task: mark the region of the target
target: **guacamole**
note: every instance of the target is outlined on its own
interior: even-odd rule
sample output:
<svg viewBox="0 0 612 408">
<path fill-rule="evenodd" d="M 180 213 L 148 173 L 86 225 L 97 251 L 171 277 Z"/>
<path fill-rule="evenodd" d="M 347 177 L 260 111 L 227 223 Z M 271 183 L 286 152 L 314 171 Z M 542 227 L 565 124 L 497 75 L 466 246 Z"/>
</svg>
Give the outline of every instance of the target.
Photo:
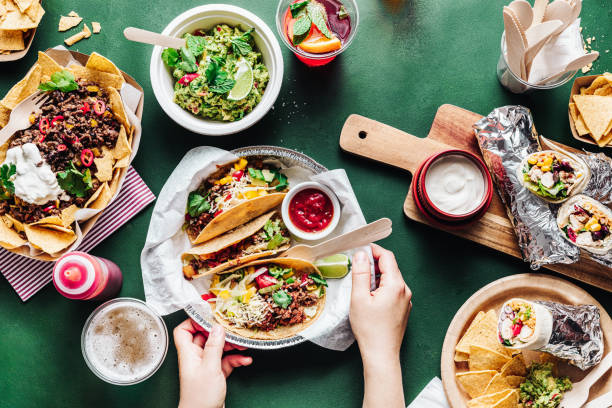
<svg viewBox="0 0 612 408">
<path fill-rule="evenodd" d="M 253 30 L 244 31 L 239 28 L 220 23 L 209 30 L 197 30 L 192 34 L 185 34 L 186 46 L 179 50 L 168 48 L 162 54 L 162 59 L 172 70 L 172 75 L 176 81 L 174 87 L 174 102 L 195 115 L 210 119 L 229 122 L 239 120 L 254 109 L 261 100 L 269 78 L 269 73 L 263 62 L 261 54 L 256 48 L 251 34 Z M 240 99 L 231 96 L 233 87 L 244 86 L 246 81 L 246 96 L 240 95 Z M 253 75 L 252 85 L 249 92 L 249 69 Z M 246 75 L 247 79 L 240 79 L 240 74 Z"/>
<path fill-rule="evenodd" d="M 525 408 L 556 408 L 561 401 L 563 392 L 572 389 L 572 382 L 566 377 L 555 378 L 553 375 L 553 363 L 549 363 L 540 364 L 534 363 L 530 366 L 528 374 L 525 381 L 520 386 L 520 399 Z"/>
</svg>

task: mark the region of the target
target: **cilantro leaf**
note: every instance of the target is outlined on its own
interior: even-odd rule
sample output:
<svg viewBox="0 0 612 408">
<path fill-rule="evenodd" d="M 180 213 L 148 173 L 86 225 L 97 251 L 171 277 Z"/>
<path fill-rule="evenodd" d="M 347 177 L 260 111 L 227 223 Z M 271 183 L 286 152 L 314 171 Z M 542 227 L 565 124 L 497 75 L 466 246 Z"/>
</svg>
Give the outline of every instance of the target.
<svg viewBox="0 0 612 408">
<path fill-rule="evenodd" d="M 204 52 L 206 44 L 205 38 L 201 36 L 194 36 L 188 33 L 185 38 L 186 38 L 186 43 L 187 49 L 189 49 L 195 58 L 201 56 Z"/>
<path fill-rule="evenodd" d="M 252 51 L 252 46 L 251 48 L 250 42 L 252 38 L 251 33 L 255 30 L 252 28 L 240 36 L 235 38 L 231 39 L 232 48 L 234 53 L 238 55 L 246 55 Z"/>
<path fill-rule="evenodd" d="M 191 51 L 186 47 L 181 47 L 181 53 L 182 61 L 177 64 L 177 67 L 183 71 L 189 73 L 195 72 L 197 70 L 197 66 L 195 57 Z"/>
<path fill-rule="evenodd" d="M 196 217 L 205 212 L 210 211 L 211 205 L 207 200 L 208 195 L 209 197 L 210 192 L 204 196 L 201 195 L 197 192 L 191 192 L 188 197 L 187 211 L 191 217 Z"/>
<path fill-rule="evenodd" d="M 67 192 L 77 197 L 85 197 L 87 191 L 93 188 L 90 169 L 86 169 L 84 173 L 80 172 L 75 166 L 73 162 L 70 162 L 70 168 L 56 174 L 57 180 L 60 187 Z"/>
<path fill-rule="evenodd" d="M 301 1 L 291 4 L 290 6 L 290 10 L 293 18 L 297 18 L 296 17 L 301 10 L 308 5 L 309 1 L 310 0 L 303 0 L 305 1 Z"/>
<path fill-rule="evenodd" d="M 292 303 L 293 299 L 286 291 L 282 290 L 279 290 L 273 294 L 272 297 L 275 303 L 279 306 L 284 309 L 287 309 L 290 304 Z"/>
<path fill-rule="evenodd" d="M 6 200 L 10 198 L 15 193 L 15 189 L 13 181 L 11 181 L 12 176 L 16 174 L 16 165 L 12 163 L 10 164 L 5 164 L 0 167 L 0 200 Z"/>
<path fill-rule="evenodd" d="M 229 78 L 227 72 L 221 70 L 221 66 L 225 64 L 225 60 L 217 57 L 212 57 L 205 71 L 205 75 L 209 84 L 209 90 L 214 93 L 225 93 L 231 90 L 235 86 L 235 81 Z"/>
<path fill-rule="evenodd" d="M 176 67 L 180 61 L 180 56 L 178 50 L 177 50 L 173 48 L 166 48 L 162 53 L 161 57 L 163 61 L 167 66 L 172 67 Z"/>
<path fill-rule="evenodd" d="M 281 245 L 288 241 L 290 239 L 283 236 L 279 233 L 276 233 L 268 243 L 267 248 L 269 250 L 273 250 L 277 248 Z"/>
<path fill-rule="evenodd" d="M 54 72 L 51 76 L 51 80 L 46 82 L 39 85 L 38 89 L 47 92 L 56 90 L 60 90 L 62 92 L 70 92 L 78 89 L 78 84 L 75 80 L 74 76 L 71 72 L 66 70 Z"/>
<path fill-rule="evenodd" d="M 328 286 L 327 282 L 325 279 L 318 275 L 314 274 L 310 274 L 309 277 L 310 278 L 316 283 L 323 286 Z"/>
<path fill-rule="evenodd" d="M 212 57 L 209 62 L 205 71 L 205 75 L 208 83 L 213 84 L 221 65 L 224 65 L 220 62 L 223 60 L 218 57 Z"/>
</svg>

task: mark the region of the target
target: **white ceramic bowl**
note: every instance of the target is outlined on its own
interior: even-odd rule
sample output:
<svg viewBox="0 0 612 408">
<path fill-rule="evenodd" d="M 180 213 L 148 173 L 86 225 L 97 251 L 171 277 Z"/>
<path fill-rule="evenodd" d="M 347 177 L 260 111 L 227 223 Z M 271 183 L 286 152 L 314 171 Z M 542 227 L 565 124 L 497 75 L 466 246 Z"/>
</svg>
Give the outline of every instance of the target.
<svg viewBox="0 0 612 408">
<path fill-rule="evenodd" d="M 282 202 L 281 213 L 283 221 L 291 233 L 291 234 L 300 239 L 311 241 L 319 240 L 326 237 L 336 228 L 341 217 L 341 208 L 338 199 L 331 189 L 317 182 L 303 182 L 291 188 Z M 299 192 L 310 188 L 322 191 L 329 197 L 332 203 L 334 213 L 332 219 L 326 228 L 317 232 L 307 232 L 300 229 L 295 226 L 289 216 L 289 205 L 293 197 Z"/>
<path fill-rule="evenodd" d="M 192 8 L 179 15 L 163 30 L 161 34 L 176 37 L 180 37 L 197 29 L 208 29 L 218 24 L 223 23 L 233 26 L 238 26 L 244 30 L 255 28 L 253 35 L 257 47 L 261 53 L 265 64 L 270 74 L 270 79 L 260 103 L 248 114 L 238 121 L 232 122 L 215 121 L 196 116 L 185 110 L 173 102 L 174 90 L 174 80 L 169 69 L 165 65 L 161 59 L 162 47 L 155 46 L 152 54 L 150 68 L 150 77 L 153 90 L 158 102 L 167 115 L 180 125 L 187 129 L 199 134 L 216 136 L 237 133 L 251 126 L 261 119 L 269 110 L 277 99 L 282 83 L 284 67 L 281 49 L 276 37 L 271 30 L 262 20 L 252 13 L 242 8 L 224 4 L 210 4 Z"/>
</svg>

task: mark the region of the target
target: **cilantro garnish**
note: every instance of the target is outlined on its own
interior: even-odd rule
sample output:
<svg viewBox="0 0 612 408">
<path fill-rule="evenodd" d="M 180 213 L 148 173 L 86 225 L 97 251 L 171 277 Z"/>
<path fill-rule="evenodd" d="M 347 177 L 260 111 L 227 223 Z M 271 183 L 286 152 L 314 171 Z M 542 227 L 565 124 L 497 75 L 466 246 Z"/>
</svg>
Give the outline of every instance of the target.
<svg viewBox="0 0 612 408">
<path fill-rule="evenodd" d="M 12 164 L 5 164 L 0 167 L 0 200 L 7 200 L 15 193 L 15 189 L 13 181 L 11 180 L 12 176 L 16 174 L 16 165 L 11 163 Z"/>
<path fill-rule="evenodd" d="M 327 281 L 323 278 L 318 275 L 314 274 L 310 274 L 309 277 L 310 278 L 316 283 L 320 285 L 327 286 L 328 286 Z"/>
<path fill-rule="evenodd" d="M 177 65 L 180 61 L 180 56 L 178 50 L 177 50 L 173 48 L 166 48 L 162 53 L 161 57 L 164 63 L 170 67 L 176 67 Z"/>
<path fill-rule="evenodd" d="M 252 51 L 252 46 L 251 48 L 250 42 L 252 38 L 251 33 L 255 30 L 252 28 L 240 36 L 235 38 L 231 39 L 232 48 L 235 54 L 240 55 L 246 55 Z"/>
<path fill-rule="evenodd" d="M 197 71 L 196 57 L 194 55 L 187 47 L 181 47 L 180 52 L 182 59 L 177 65 L 177 68 L 185 72 L 190 73 Z"/>
<path fill-rule="evenodd" d="M 189 34 L 185 34 L 186 45 L 179 50 L 172 48 L 168 48 L 163 51 L 161 57 L 165 64 L 170 67 L 177 68 L 187 73 L 192 73 L 197 71 L 197 65 L 196 58 L 200 57 L 205 52 L 206 41 L 204 37 L 200 36 L 196 36 Z"/>
<path fill-rule="evenodd" d="M 83 172 L 79 171 L 75 166 L 73 162 L 69 162 L 71 167 L 62 172 L 57 173 L 57 180 L 60 187 L 67 192 L 77 197 L 85 197 L 87 191 L 93 188 L 90 169 L 87 169 Z"/>
<path fill-rule="evenodd" d="M 273 294 L 272 297 L 275 303 L 281 307 L 281 308 L 285 309 L 291 304 L 293 300 L 291 296 L 286 292 L 283 290 L 279 290 Z"/>
<path fill-rule="evenodd" d="M 195 36 L 190 34 L 186 34 L 185 38 L 187 47 L 191 52 L 195 58 L 200 57 L 204 52 L 206 45 L 206 41 L 204 37 L 200 36 Z"/>
<path fill-rule="evenodd" d="M 216 93 L 225 93 L 231 90 L 235 86 L 235 81 L 229 78 L 227 73 L 220 68 L 225 64 L 225 59 L 217 57 L 210 58 L 210 60 L 205 72 L 210 91 Z"/>
<path fill-rule="evenodd" d="M 37 88 L 45 92 L 59 90 L 62 92 L 69 92 L 78 89 L 78 84 L 75 80 L 74 76 L 71 72 L 66 70 L 62 70 L 54 73 L 51 76 L 51 80 L 40 84 Z"/>
<path fill-rule="evenodd" d="M 205 212 L 210 211 L 211 205 L 207 200 L 208 195 L 209 197 L 210 192 L 203 196 L 196 192 L 191 192 L 188 197 L 187 211 L 191 217 L 196 217 Z"/>
</svg>

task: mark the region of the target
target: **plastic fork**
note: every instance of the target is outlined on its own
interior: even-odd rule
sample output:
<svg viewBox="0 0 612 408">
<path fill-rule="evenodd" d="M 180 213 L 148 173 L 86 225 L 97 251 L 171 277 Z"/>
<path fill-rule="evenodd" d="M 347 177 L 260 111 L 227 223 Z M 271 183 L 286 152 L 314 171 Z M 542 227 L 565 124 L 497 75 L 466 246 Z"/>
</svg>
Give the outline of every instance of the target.
<svg viewBox="0 0 612 408">
<path fill-rule="evenodd" d="M 27 128 L 31 126 L 29 119 L 30 114 L 36 111 L 49 99 L 49 95 L 40 91 L 31 95 L 16 106 L 11 112 L 9 121 L 5 127 L 0 130 L 0 145 L 2 145 L 16 132 Z"/>
<path fill-rule="evenodd" d="M 601 362 L 591 370 L 583 380 L 574 384 L 571 391 L 565 394 L 560 404 L 560 408 L 573 408 L 582 407 L 587 401 L 589 395 L 589 391 L 592 385 L 612 367 L 612 352 L 609 352 L 607 356 L 603 358 Z"/>
</svg>

